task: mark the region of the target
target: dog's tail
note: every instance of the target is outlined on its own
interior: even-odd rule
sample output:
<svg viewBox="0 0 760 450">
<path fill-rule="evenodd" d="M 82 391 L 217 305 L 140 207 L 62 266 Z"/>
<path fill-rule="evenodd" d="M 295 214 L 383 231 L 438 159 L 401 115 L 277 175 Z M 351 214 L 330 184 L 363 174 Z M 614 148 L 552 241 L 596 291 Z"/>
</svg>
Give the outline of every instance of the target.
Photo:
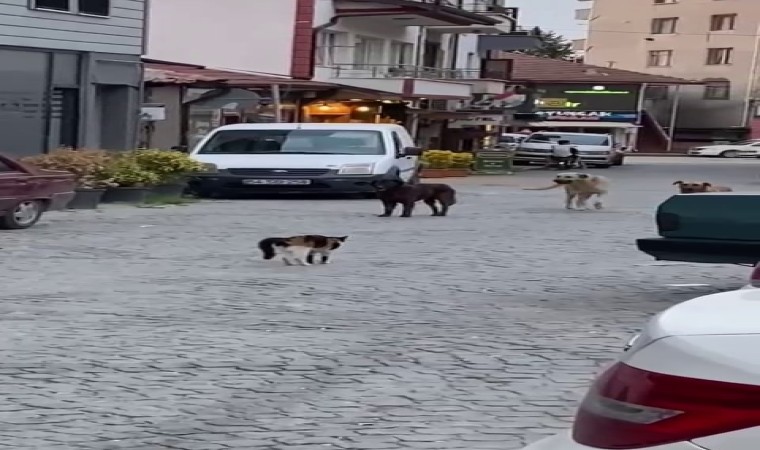
<svg viewBox="0 0 760 450">
<path fill-rule="evenodd" d="M 268 238 L 261 240 L 258 244 L 259 249 L 263 252 L 263 258 L 266 260 L 270 260 L 274 258 L 276 254 L 275 247 L 282 247 L 287 246 L 286 240 L 282 238 L 272 238 Z"/>
<path fill-rule="evenodd" d="M 549 190 L 557 188 L 561 186 L 560 184 L 555 184 L 553 185 L 548 187 L 538 188 L 523 188 L 523 190 L 531 190 L 535 191 L 544 190 Z"/>
</svg>

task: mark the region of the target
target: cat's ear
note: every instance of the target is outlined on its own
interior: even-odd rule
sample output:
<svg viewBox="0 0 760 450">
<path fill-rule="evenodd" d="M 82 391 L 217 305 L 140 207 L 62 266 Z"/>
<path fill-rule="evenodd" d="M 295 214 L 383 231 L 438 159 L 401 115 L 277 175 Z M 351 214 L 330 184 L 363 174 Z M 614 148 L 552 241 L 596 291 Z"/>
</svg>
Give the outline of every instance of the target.
<svg viewBox="0 0 760 450">
<path fill-rule="evenodd" d="M 336 238 L 341 242 L 345 242 L 347 240 L 348 236 L 344 236 Z"/>
</svg>

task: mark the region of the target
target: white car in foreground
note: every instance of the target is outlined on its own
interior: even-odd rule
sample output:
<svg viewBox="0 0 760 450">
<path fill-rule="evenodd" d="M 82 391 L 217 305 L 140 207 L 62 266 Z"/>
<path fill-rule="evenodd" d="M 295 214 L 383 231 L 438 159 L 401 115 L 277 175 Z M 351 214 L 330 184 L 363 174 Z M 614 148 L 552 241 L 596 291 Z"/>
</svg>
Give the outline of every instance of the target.
<svg viewBox="0 0 760 450">
<path fill-rule="evenodd" d="M 722 157 L 730 158 L 743 157 L 760 157 L 760 139 L 751 140 L 732 143 L 711 145 L 697 147 L 691 148 L 688 152 L 688 156 Z"/>
<path fill-rule="evenodd" d="M 585 450 L 610 449 L 687 450 L 760 450 L 760 289 L 749 289 L 720 293 L 701 297 L 676 305 L 652 318 L 643 331 L 631 340 L 618 360 L 596 378 L 578 410 L 572 431 L 548 438 L 528 446 L 523 450 Z"/>
</svg>

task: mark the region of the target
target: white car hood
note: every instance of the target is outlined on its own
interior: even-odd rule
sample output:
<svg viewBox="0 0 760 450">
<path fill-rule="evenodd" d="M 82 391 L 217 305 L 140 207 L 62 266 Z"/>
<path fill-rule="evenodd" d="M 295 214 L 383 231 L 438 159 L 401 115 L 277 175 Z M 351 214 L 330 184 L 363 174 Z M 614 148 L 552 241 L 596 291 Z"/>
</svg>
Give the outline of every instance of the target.
<svg viewBox="0 0 760 450">
<path fill-rule="evenodd" d="M 218 169 L 241 168 L 251 169 L 268 168 L 297 169 L 297 168 L 318 169 L 326 168 L 331 169 L 336 169 L 346 164 L 374 164 L 387 156 L 385 155 L 325 155 L 279 154 L 241 155 L 195 154 L 191 157 L 200 162 L 214 164 Z"/>
</svg>

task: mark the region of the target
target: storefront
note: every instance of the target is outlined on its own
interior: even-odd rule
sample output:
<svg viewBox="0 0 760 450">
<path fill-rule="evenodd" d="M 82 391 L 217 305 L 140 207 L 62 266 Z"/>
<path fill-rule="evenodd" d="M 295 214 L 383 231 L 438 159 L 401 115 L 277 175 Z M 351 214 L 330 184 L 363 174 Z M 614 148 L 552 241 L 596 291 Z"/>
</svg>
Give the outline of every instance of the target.
<svg viewBox="0 0 760 450">
<path fill-rule="evenodd" d="M 616 143 L 622 146 L 636 147 L 638 130 L 641 119 L 640 96 L 640 85 L 620 85 L 608 86 L 592 84 L 554 84 L 539 86 L 541 96 L 537 100 L 537 112 L 524 121 L 519 113 L 509 130 L 513 132 L 525 129 L 533 131 L 541 130 L 590 133 L 612 134 Z"/>
<path fill-rule="evenodd" d="M 304 122 L 317 123 L 393 123 L 404 124 L 408 118 L 404 102 L 397 100 L 375 100 L 352 99 L 348 100 L 330 100 L 314 101 L 302 106 L 302 118 Z"/>
</svg>

